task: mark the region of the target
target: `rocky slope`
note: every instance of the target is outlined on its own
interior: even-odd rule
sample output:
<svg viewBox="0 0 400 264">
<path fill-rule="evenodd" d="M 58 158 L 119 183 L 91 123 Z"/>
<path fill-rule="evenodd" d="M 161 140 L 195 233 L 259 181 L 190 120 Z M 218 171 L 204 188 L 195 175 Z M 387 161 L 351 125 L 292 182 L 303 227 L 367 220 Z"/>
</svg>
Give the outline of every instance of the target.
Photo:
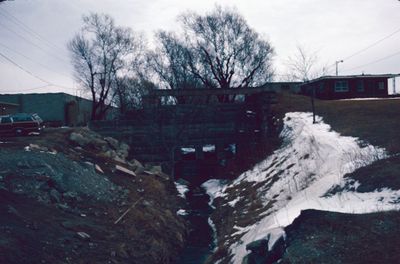
<svg viewBox="0 0 400 264">
<path fill-rule="evenodd" d="M 128 158 L 129 147 L 111 138 L 104 138 L 86 129 L 51 129 L 36 137 L 0 138 L 0 233 L 0 263 L 173 263 L 183 246 L 186 233 L 186 223 L 176 214 L 181 204 L 175 186 L 158 166 L 143 166 L 138 161 Z"/>
</svg>

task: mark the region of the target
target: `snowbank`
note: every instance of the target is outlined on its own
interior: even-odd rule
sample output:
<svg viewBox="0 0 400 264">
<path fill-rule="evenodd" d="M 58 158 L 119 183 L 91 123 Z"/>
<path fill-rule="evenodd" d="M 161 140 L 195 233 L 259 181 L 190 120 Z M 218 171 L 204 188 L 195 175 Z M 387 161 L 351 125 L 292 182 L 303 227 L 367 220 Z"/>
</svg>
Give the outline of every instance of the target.
<svg viewBox="0 0 400 264">
<path fill-rule="evenodd" d="M 211 179 L 203 183 L 201 186 L 202 187 L 205 189 L 207 194 L 209 195 L 210 199 L 209 205 L 212 207 L 213 199 L 214 201 L 215 197 L 221 197 L 225 196 L 223 192 L 225 190 L 226 186 L 226 180 L 215 179 Z"/>
<path fill-rule="evenodd" d="M 256 189 L 259 198 L 267 205 L 274 201 L 273 206 L 261 215 L 266 215 L 261 220 L 239 230 L 236 234 L 243 234 L 239 242 L 232 244 L 230 248 L 233 258 L 233 263 L 240 263 L 246 254 L 246 244 L 272 234 L 273 231 L 291 224 L 296 217 L 300 215 L 301 210 L 313 209 L 351 213 L 365 213 L 385 210 L 398 209 L 394 202 L 400 195 L 400 191 L 385 189 L 369 193 L 357 193 L 349 191 L 338 192 L 330 195 L 325 195 L 334 185 L 344 186 L 346 182 L 343 176 L 360 167 L 365 166 L 378 159 L 386 157 L 386 153 L 384 149 L 361 143 L 356 137 L 344 137 L 331 130 L 330 126 L 323 123 L 321 118 L 317 118 L 317 124 L 312 124 L 312 113 L 287 113 L 284 122 L 284 128 L 281 134 L 284 142 L 283 146 L 272 155 L 249 171 L 242 174 L 229 186 L 218 186 L 217 182 L 211 182 L 209 187 L 214 196 L 227 196 L 230 187 L 236 186 L 246 182 L 265 183 Z M 226 203 L 237 204 L 237 196 L 234 200 Z"/>
</svg>

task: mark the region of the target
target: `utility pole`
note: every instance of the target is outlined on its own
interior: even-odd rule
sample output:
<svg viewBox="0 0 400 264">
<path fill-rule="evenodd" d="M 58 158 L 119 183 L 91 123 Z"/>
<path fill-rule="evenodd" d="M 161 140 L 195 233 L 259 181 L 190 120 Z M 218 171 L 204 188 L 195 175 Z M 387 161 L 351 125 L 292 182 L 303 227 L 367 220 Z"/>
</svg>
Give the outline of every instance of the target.
<svg viewBox="0 0 400 264">
<path fill-rule="evenodd" d="M 336 66 L 336 76 L 338 76 L 338 65 L 339 63 L 343 63 L 345 61 L 342 60 L 337 61 L 335 62 Z"/>
<path fill-rule="evenodd" d="M 396 94 L 396 77 L 393 77 L 392 81 L 393 83 L 393 94 Z"/>
</svg>

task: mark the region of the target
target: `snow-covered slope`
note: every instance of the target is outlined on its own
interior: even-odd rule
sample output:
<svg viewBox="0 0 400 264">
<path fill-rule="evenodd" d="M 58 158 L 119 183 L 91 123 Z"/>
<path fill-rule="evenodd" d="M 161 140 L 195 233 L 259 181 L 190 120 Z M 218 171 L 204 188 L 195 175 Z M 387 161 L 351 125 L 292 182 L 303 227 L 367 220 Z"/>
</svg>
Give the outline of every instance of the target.
<svg viewBox="0 0 400 264">
<path fill-rule="evenodd" d="M 383 149 L 359 142 L 357 138 L 343 136 L 331 130 L 330 126 L 323 123 L 321 118 L 317 118 L 317 123 L 312 125 L 312 115 L 308 113 L 296 113 L 287 113 L 284 122 L 284 128 L 281 134 L 284 142 L 283 146 L 272 155 L 249 171 L 242 174 L 231 184 L 222 186 L 217 190 L 215 184 L 203 184 L 205 188 L 212 186 L 211 194 L 224 198 L 224 203 L 234 207 L 242 198 L 245 203 L 247 198 L 233 195 L 232 191 L 240 189 L 240 185 L 252 183 L 254 191 L 267 209 L 263 211 L 261 220 L 245 227 L 237 227 L 233 235 L 241 235 L 240 240 L 230 245 L 230 251 L 233 263 L 240 263 L 246 254 L 246 245 L 251 242 L 272 235 L 276 235 L 278 230 L 290 224 L 305 209 L 314 209 L 352 213 L 363 213 L 386 210 L 399 209 L 397 204 L 393 203 L 400 195 L 400 191 L 394 191 L 387 189 L 377 190 L 371 193 L 359 193 L 341 188 L 336 188 L 337 192 L 330 192 L 334 186 L 357 185 L 357 182 L 346 182 L 343 176 L 378 159 L 384 158 L 387 154 Z"/>
</svg>

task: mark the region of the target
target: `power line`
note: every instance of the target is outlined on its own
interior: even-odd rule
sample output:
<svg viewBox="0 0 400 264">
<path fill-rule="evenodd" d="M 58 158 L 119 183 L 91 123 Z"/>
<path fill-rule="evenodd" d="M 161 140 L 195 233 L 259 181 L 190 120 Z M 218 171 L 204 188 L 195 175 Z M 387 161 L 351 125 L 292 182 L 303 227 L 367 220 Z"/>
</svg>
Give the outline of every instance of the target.
<svg viewBox="0 0 400 264">
<path fill-rule="evenodd" d="M 2 13 L 9 17 L 13 23 L 18 26 L 22 29 L 29 34 L 30 34 L 36 38 L 37 39 L 45 43 L 49 46 L 51 46 L 57 49 L 62 50 L 64 49 L 62 48 L 48 40 L 39 34 L 31 28 L 24 23 L 8 12 L 4 9 L 0 7 L 0 13 Z"/>
<path fill-rule="evenodd" d="M 2 53 L 0 51 L 0 56 L 2 57 L 12 64 L 28 74 L 41 81 L 50 85 L 52 85 L 52 83 L 47 81 L 40 77 L 34 74 L 28 70 L 27 70 L 12 60 Z"/>
<path fill-rule="evenodd" d="M 47 84 L 46 86 L 53 86 L 62 88 L 66 89 L 70 89 L 75 90 L 74 88 L 64 86 L 55 84 L 44 79 L 34 74 L 30 71 L 26 69 L 2 53 L 0 51 L 0 56 L 2 57 L 12 64 L 26 73 L 39 80 Z M 40 88 L 42 88 L 41 86 Z"/>
<path fill-rule="evenodd" d="M 398 28 L 398 29 L 388 35 L 366 47 L 350 55 L 345 58 L 343 58 L 344 61 L 348 60 L 353 57 L 373 47 L 387 39 L 400 32 L 400 28 Z"/>
<path fill-rule="evenodd" d="M 400 54 L 400 51 L 397 52 L 384 57 L 370 62 L 359 66 L 348 69 L 342 70 L 345 71 L 349 71 L 360 68 L 366 66 L 377 63 L 381 61 L 385 60 L 398 55 Z"/>
<path fill-rule="evenodd" d="M 53 85 L 48 84 L 46 85 L 44 85 L 32 88 L 20 90 L 16 90 L 0 91 L 3 93 L 18 92 L 18 93 L 21 92 L 31 91 L 36 90 L 47 87 L 51 86 Z"/>
<path fill-rule="evenodd" d="M 49 54 L 47 50 L 40 46 L 35 43 L 17 32 L 12 29 L 9 28 L 4 25 L 5 24 L 0 23 L 1 26 L 2 24 L 2 27 L 13 33 L 22 39 L 23 39 L 28 42 L 32 45 L 39 49 L 46 54 L 51 56 L 54 57 L 58 57 L 56 58 L 64 61 L 68 63 L 65 59 L 55 54 Z"/>
<path fill-rule="evenodd" d="M 377 45 L 387 39 L 388 39 L 396 34 L 400 32 L 400 27 L 393 32 L 382 38 L 377 41 L 374 42 L 366 47 L 361 49 L 362 50 L 357 51 L 341 60 L 345 61 L 345 62 L 351 58 L 352 58 L 373 47 Z M 333 63 L 326 68 L 329 69 L 335 66 L 336 64 L 337 63 Z M 363 64 L 362 66 L 356 67 L 354 68 L 358 68 L 364 66 Z"/>
<path fill-rule="evenodd" d="M 64 74 L 57 72 L 54 71 L 54 70 L 47 66 L 41 63 L 36 61 L 20 52 L 17 51 L 7 46 L 2 43 L 0 43 L 0 47 L 1 46 L 10 51 L 14 53 L 19 55 L 24 58 L 39 65 L 44 68 L 54 73 L 61 75 L 65 77 L 69 78 L 71 77 Z"/>
</svg>

